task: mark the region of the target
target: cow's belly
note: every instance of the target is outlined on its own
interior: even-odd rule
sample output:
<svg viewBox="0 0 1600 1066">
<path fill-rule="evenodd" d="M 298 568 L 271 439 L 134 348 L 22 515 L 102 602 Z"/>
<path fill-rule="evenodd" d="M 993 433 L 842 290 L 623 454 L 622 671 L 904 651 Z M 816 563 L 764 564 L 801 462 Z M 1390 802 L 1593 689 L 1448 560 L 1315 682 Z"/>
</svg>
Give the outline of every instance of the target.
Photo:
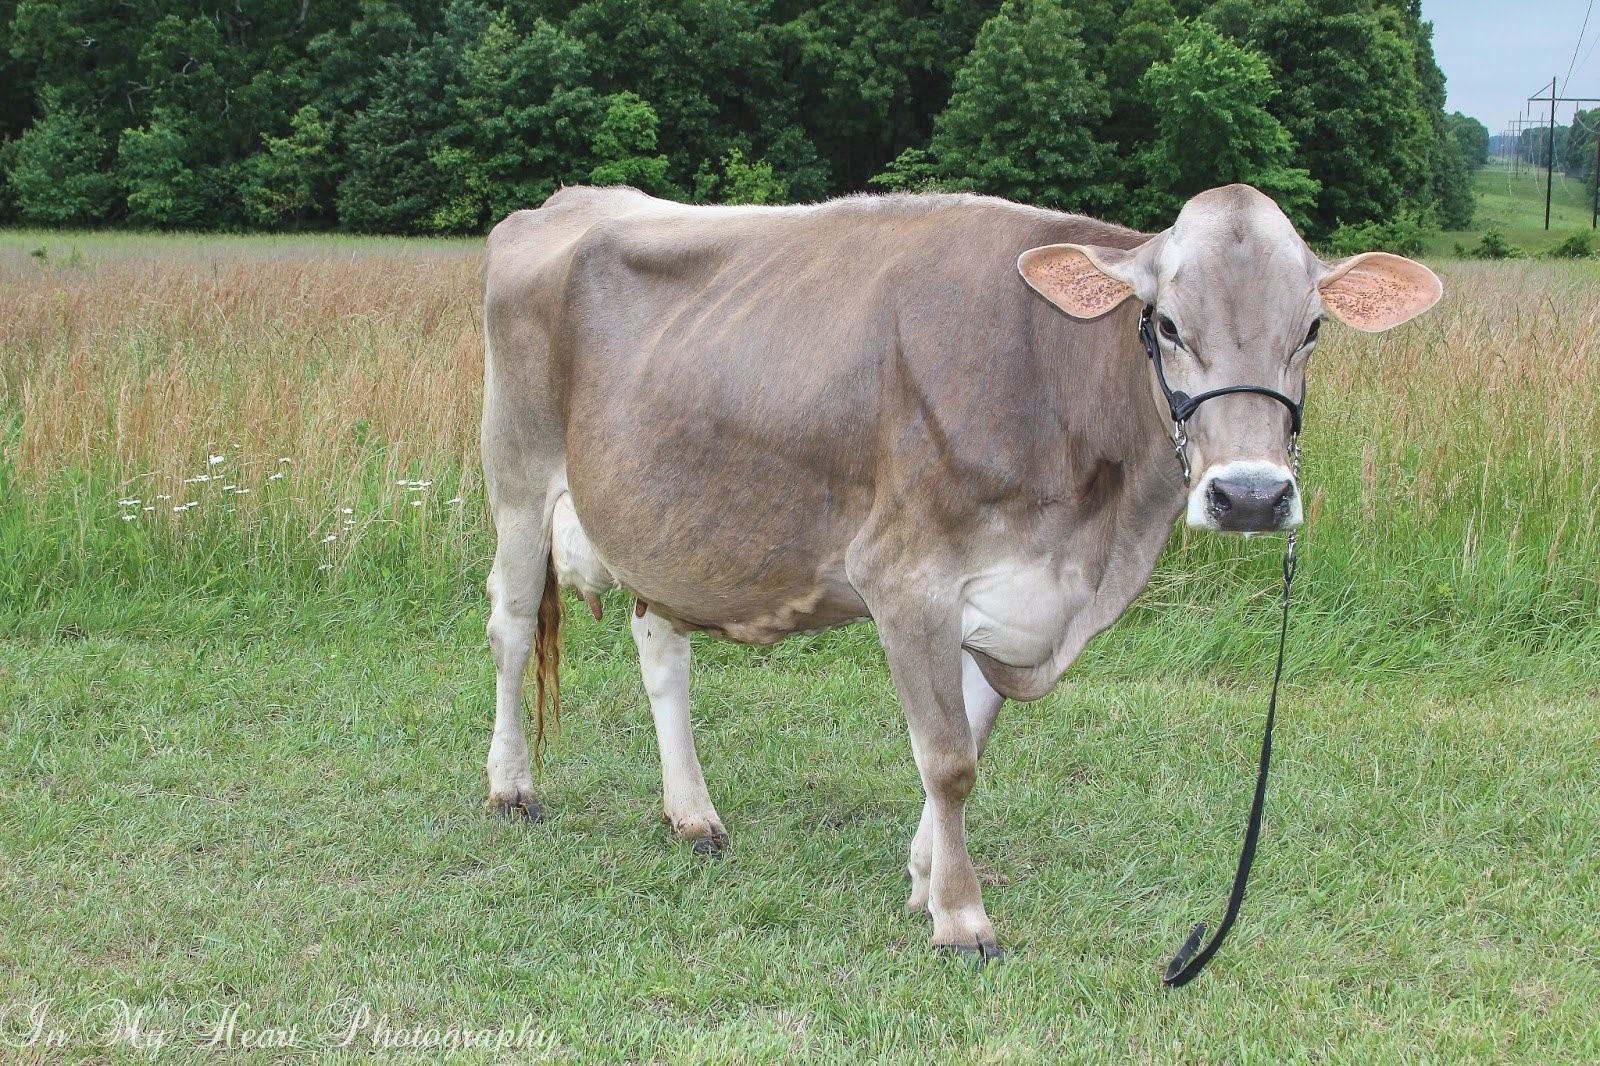
<svg viewBox="0 0 1600 1066">
<path fill-rule="evenodd" d="M 760 523 L 741 524 L 737 514 L 724 514 L 718 521 L 706 522 L 707 504 L 676 517 L 657 512 L 657 521 L 597 522 L 583 500 L 563 495 L 555 516 L 554 543 L 557 578 L 587 597 L 593 589 L 620 585 L 680 628 L 706 631 L 742 643 L 769 644 L 791 635 L 825 630 L 867 618 L 867 607 L 846 577 L 843 550 L 830 550 L 827 542 L 774 539 Z"/>
</svg>

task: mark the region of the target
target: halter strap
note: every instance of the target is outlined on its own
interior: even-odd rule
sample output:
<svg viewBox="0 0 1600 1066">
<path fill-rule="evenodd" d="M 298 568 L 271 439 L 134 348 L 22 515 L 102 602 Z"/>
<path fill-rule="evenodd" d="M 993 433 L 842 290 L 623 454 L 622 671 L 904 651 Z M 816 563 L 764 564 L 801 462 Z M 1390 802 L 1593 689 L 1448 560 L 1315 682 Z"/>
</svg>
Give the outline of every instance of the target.
<svg viewBox="0 0 1600 1066">
<path fill-rule="evenodd" d="M 1141 314 L 1139 325 L 1139 335 L 1154 370 L 1158 384 L 1168 404 L 1172 420 L 1180 425 L 1188 420 L 1203 403 L 1221 396 L 1235 394 L 1255 394 L 1265 396 L 1282 404 L 1289 412 L 1291 420 L 1291 434 L 1299 435 L 1303 419 L 1303 402 L 1297 402 L 1277 391 L 1263 386 L 1247 385 L 1233 385 L 1211 390 L 1196 396 L 1171 389 L 1165 377 L 1153 323 L 1154 305 L 1146 305 Z"/>
</svg>

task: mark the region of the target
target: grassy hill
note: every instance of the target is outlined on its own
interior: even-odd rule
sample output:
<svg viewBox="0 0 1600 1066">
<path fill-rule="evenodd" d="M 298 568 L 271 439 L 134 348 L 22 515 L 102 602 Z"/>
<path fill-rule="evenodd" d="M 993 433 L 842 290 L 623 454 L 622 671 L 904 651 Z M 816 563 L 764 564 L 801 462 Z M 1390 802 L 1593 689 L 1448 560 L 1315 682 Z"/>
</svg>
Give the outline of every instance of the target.
<svg viewBox="0 0 1600 1066">
<path fill-rule="evenodd" d="M 1576 230 L 1590 228 L 1592 210 L 1589 191 L 1583 182 L 1557 174 L 1554 180 L 1550 229 L 1544 230 L 1544 212 L 1546 181 L 1544 169 L 1522 167 L 1516 171 L 1496 161 L 1478 171 L 1474 178 L 1477 209 L 1472 229 L 1443 232 L 1430 239 L 1425 253 L 1431 257 L 1451 256 L 1457 243 L 1471 247 L 1490 229 L 1499 230 L 1513 245 L 1535 254 L 1548 250 Z"/>
</svg>

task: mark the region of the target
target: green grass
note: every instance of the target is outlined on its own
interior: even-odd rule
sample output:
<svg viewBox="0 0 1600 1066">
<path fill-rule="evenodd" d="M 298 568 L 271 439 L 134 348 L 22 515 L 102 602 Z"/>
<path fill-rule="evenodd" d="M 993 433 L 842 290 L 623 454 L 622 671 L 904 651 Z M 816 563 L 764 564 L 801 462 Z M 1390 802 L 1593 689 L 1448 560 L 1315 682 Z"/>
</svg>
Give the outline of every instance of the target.
<svg viewBox="0 0 1600 1066">
<path fill-rule="evenodd" d="M 149 1007 L 149 1024 L 175 1033 L 235 1001 L 250 1004 L 242 1026 L 297 1026 L 316 1045 L 328 1006 L 353 997 L 397 1025 L 516 1026 L 526 1015 L 565 1057 L 634 1060 L 1114 1061 L 1585 1061 L 1600 1056 L 1597 831 L 1593 693 L 1536 685 L 1443 693 L 1357 683 L 1290 684 L 1264 851 L 1243 924 L 1211 971 L 1182 992 L 1162 992 L 1157 969 L 1191 922 L 1216 910 L 1231 870 L 1259 720 L 1262 687 L 1093 668 L 1040 704 L 1009 706 L 987 757 L 968 821 L 991 912 L 1012 956 L 980 972 L 929 951 L 925 921 L 902 916 L 901 863 L 921 797 L 890 688 L 868 641 L 850 632 L 754 652 L 704 644 L 695 683 L 702 757 L 735 846 L 724 861 L 696 859 L 660 829 L 653 737 L 616 602 L 607 624 L 573 617 L 566 727 L 542 781 L 552 821 L 525 827 L 481 814 L 481 769 L 492 675 L 473 613 L 424 627 L 330 611 L 316 635 L 289 619 L 232 625 L 201 615 L 163 635 L 0 644 L 0 699 L 16 711 L 0 739 L 7 774 L 0 798 L 0 1002 L 50 997 L 69 1021 L 111 996 Z"/>
<path fill-rule="evenodd" d="M 1520 167 L 1515 171 L 1496 160 L 1474 173 L 1473 182 L 1477 205 L 1472 230 L 1446 231 L 1430 237 L 1426 245 L 1430 257 L 1451 256 L 1457 243 L 1472 248 L 1490 228 L 1500 231 L 1510 243 L 1532 254 L 1545 253 L 1576 230 L 1591 228 L 1592 206 L 1590 192 L 1583 182 L 1558 173 L 1552 185 L 1550 229 L 1544 229 L 1546 173 L 1542 168 Z"/>
<path fill-rule="evenodd" d="M 27 295 L 0 374 L 0 1061 L 149 1060 L 145 1051 L 96 1043 L 117 1000 L 193 1058 L 229 1004 L 242 1004 L 238 1030 L 297 1027 L 300 1046 L 364 1058 L 376 1035 L 368 1024 L 350 1049 L 329 1048 L 327 1012 L 360 1003 L 395 1027 L 531 1028 L 536 1049 L 510 1058 L 585 1061 L 1593 1061 L 1600 1057 L 1599 799 L 1600 535 L 1596 528 L 1593 264 L 1446 264 L 1447 301 L 1432 318 L 1380 339 L 1331 330 L 1314 375 L 1305 476 L 1313 490 L 1265 840 L 1243 920 L 1210 971 L 1183 991 L 1162 992 L 1158 972 L 1193 921 L 1216 916 L 1228 886 L 1248 798 L 1275 631 L 1278 541 L 1179 535 L 1146 593 L 1045 701 L 1005 708 L 968 813 L 969 837 L 1008 962 L 979 972 L 930 950 L 926 920 L 904 917 L 902 866 L 922 801 L 904 727 L 870 626 L 753 650 L 697 639 L 693 693 L 702 762 L 734 846 L 723 860 L 696 858 L 659 826 L 659 763 L 620 595 L 601 624 L 569 611 L 563 728 L 540 782 L 552 820 L 529 827 L 481 811 L 493 692 L 481 589 L 492 544 L 459 424 L 380 434 L 388 393 L 353 373 L 398 350 L 424 368 L 407 419 L 424 419 L 473 349 L 472 245 L 425 242 L 0 234 L 0 281 Z M 147 455 L 128 406 L 88 401 L 138 384 L 120 372 L 129 365 L 215 377 L 223 389 L 166 389 Z M 460 294 L 414 316 L 388 286 L 419 255 Z M 46 1000 L 70 1047 L 16 1048 L 17 1006 Z M 216 440 L 253 491 L 248 508 L 212 482 L 182 488 Z M 203 500 L 197 511 L 121 520 L 130 486 Z M 274 403 L 305 391 L 350 407 L 304 431 Z M 227 405 L 278 365 L 293 367 L 292 388 Z M 103 277 L 155 296 L 94 304 Z M 81 390 L 78 405 L 43 403 L 46 387 Z M 297 459 L 276 482 L 281 431 Z"/>
</svg>

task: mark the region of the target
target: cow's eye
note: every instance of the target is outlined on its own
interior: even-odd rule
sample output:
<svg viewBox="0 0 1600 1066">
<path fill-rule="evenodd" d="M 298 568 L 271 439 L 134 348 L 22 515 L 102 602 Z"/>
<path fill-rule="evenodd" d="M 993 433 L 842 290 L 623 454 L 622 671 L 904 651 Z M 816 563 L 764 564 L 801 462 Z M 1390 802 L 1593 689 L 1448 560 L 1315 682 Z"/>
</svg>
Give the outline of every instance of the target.
<svg viewBox="0 0 1600 1066">
<path fill-rule="evenodd" d="M 1181 344 L 1178 332 L 1175 325 L 1171 319 L 1163 315 L 1158 318 L 1158 325 L 1161 335 L 1166 339 L 1175 344 Z"/>
<path fill-rule="evenodd" d="M 1320 328 L 1320 319 L 1313 321 L 1305 338 L 1301 347 L 1306 347 L 1316 342 Z"/>
</svg>

